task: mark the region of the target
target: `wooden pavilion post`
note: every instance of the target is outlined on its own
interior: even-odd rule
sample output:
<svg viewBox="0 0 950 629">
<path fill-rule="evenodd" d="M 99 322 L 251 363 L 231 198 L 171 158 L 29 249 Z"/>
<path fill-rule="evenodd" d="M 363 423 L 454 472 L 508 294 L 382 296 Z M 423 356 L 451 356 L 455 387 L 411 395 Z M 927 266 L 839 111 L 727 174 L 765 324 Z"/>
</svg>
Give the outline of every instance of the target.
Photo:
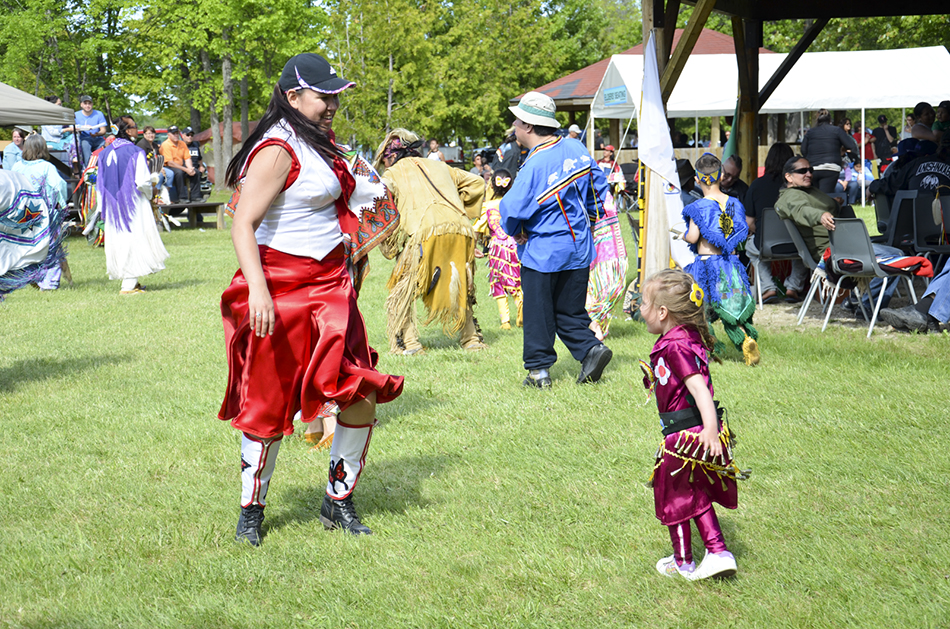
<svg viewBox="0 0 950 629">
<path fill-rule="evenodd" d="M 738 131 L 737 147 L 739 156 L 742 160 L 744 179 L 748 183 L 755 179 L 758 166 L 758 149 L 759 139 L 757 115 L 759 108 L 759 62 L 758 55 L 762 40 L 762 22 L 758 20 L 745 20 L 734 16 L 732 20 L 739 79 L 739 118 L 734 126 Z"/>
</svg>

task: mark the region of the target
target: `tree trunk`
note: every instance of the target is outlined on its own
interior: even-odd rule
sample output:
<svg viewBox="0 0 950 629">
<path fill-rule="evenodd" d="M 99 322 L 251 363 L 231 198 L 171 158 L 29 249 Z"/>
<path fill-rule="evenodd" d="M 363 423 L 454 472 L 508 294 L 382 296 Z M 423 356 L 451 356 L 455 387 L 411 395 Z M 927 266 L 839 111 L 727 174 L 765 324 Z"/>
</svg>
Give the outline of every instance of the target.
<svg viewBox="0 0 950 629">
<path fill-rule="evenodd" d="M 246 72 L 240 83 L 241 130 L 241 140 L 242 144 L 246 141 L 249 134 L 249 120 L 248 97 L 248 78 Z"/>
<path fill-rule="evenodd" d="M 233 155 L 233 94 L 232 63 L 230 54 L 226 53 L 223 57 L 222 62 L 222 74 L 223 108 L 223 145 L 222 156 L 225 164 L 229 163 Z M 228 29 L 224 29 L 223 38 L 226 42 L 228 38 Z"/>
<path fill-rule="evenodd" d="M 210 90 L 210 123 L 212 131 L 212 148 L 214 160 L 215 176 L 215 189 L 224 189 L 224 170 L 226 162 L 224 161 L 217 108 L 217 96 L 215 90 Z M 210 56 L 207 50 L 201 50 L 200 55 L 203 71 L 208 80 L 212 80 L 212 76 Z"/>
</svg>

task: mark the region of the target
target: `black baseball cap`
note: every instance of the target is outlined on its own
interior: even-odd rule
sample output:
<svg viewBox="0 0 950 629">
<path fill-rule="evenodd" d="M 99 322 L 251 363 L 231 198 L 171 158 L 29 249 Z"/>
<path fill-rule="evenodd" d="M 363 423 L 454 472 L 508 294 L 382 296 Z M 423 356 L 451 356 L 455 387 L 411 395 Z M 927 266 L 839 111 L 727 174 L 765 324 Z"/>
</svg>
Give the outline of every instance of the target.
<svg viewBox="0 0 950 629">
<path fill-rule="evenodd" d="M 883 124 L 887 122 L 887 118 L 886 116 L 882 114 L 883 115 L 879 115 L 877 119 L 879 123 Z"/>
<path fill-rule="evenodd" d="M 181 130 L 182 135 L 183 134 L 188 135 L 194 135 L 194 131 L 192 127 L 188 126 Z"/>
<path fill-rule="evenodd" d="M 168 127 L 167 131 L 168 133 L 179 134 L 180 132 L 178 127 L 174 125 Z"/>
<path fill-rule="evenodd" d="M 88 102 L 92 102 L 92 97 L 88 95 L 84 95 L 80 96 L 80 103 L 90 101 Z"/>
<path fill-rule="evenodd" d="M 340 77 L 325 58 L 315 53 L 302 53 L 293 57 L 285 64 L 279 80 L 279 87 L 285 92 L 300 89 L 309 89 L 324 94 L 337 94 L 356 84 Z"/>
</svg>

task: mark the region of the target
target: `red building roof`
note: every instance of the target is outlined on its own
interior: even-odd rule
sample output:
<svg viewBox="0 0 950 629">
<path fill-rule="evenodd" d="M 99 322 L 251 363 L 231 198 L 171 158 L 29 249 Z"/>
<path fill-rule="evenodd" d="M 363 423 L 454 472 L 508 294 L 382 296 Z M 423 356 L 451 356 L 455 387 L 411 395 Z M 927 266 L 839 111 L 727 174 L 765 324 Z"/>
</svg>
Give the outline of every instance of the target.
<svg viewBox="0 0 950 629">
<path fill-rule="evenodd" d="M 556 101 L 558 110 L 571 110 L 571 104 L 587 110 L 611 60 L 607 58 L 540 87 L 535 90 L 549 95 Z M 733 38 L 728 35 L 708 29 L 703 28 L 691 54 L 734 54 L 735 50 Z M 643 55 L 643 44 L 639 44 L 620 54 Z M 683 33 L 683 29 L 675 29 L 673 40 L 673 50 L 677 46 Z M 760 54 L 774 53 L 769 49 L 759 48 Z"/>
</svg>

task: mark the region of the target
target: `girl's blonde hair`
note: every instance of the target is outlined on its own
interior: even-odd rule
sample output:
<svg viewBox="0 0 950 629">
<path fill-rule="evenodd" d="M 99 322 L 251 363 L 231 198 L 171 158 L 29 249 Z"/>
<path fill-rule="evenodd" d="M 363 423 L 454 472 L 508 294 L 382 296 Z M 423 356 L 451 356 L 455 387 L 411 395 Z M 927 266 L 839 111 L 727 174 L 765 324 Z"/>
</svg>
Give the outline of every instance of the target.
<svg viewBox="0 0 950 629">
<path fill-rule="evenodd" d="M 695 329 L 699 334 L 704 345 L 711 353 L 714 349 L 715 339 L 710 330 L 705 313 L 705 297 L 698 305 L 693 301 L 695 281 L 693 277 L 686 272 L 676 269 L 665 269 L 654 274 L 644 283 L 643 294 L 649 294 L 654 307 L 663 306 L 667 308 L 670 318 L 678 325 L 683 325 Z"/>
</svg>

